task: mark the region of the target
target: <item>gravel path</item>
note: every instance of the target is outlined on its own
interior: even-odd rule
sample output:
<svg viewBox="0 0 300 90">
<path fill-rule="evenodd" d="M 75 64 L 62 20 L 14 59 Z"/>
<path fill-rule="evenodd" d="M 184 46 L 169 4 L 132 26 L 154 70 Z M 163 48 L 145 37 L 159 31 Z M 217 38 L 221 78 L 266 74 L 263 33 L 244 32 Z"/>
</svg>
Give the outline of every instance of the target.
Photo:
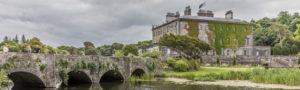
<svg viewBox="0 0 300 90">
<path fill-rule="evenodd" d="M 213 82 L 207 82 L 197 81 L 193 81 L 185 79 L 175 78 L 164 78 L 165 81 L 168 81 L 180 84 L 184 83 L 188 84 L 197 85 L 216 85 L 231 86 L 238 87 L 242 86 L 249 87 L 266 88 L 273 88 L 290 89 L 300 89 L 300 86 L 291 86 L 276 84 L 269 84 L 255 83 L 245 80 L 220 80 Z"/>
</svg>

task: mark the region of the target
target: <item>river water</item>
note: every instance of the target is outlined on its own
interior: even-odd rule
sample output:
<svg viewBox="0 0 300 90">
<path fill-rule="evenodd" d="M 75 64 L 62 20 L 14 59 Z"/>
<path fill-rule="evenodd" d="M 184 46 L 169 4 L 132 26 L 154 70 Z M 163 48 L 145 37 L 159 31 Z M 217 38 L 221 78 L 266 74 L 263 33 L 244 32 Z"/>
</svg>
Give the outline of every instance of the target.
<svg viewBox="0 0 300 90">
<path fill-rule="evenodd" d="M 103 82 L 99 84 L 79 84 L 71 85 L 67 87 L 61 87 L 57 89 L 53 88 L 19 88 L 5 89 L 8 90 L 282 90 L 280 89 L 266 89 L 262 88 L 244 87 L 236 87 L 212 85 L 194 85 L 178 84 L 170 83 L 172 82 L 163 81 L 159 80 L 161 81 L 137 81 L 119 82 Z"/>
</svg>

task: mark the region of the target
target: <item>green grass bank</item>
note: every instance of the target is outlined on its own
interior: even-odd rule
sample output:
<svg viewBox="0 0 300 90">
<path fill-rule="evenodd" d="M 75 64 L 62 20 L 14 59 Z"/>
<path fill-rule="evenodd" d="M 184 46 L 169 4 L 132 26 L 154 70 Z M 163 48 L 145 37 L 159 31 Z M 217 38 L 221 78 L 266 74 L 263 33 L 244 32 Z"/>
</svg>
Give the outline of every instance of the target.
<svg viewBox="0 0 300 90">
<path fill-rule="evenodd" d="M 172 77 L 185 78 L 190 80 L 199 81 L 206 81 L 225 80 L 249 80 L 256 83 L 262 83 L 275 84 L 294 85 L 300 85 L 300 69 L 293 68 L 287 69 L 278 69 L 280 68 L 275 69 L 253 68 L 240 69 L 228 68 L 201 68 L 200 70 L 196 71 L 185 72 L 181 72 L 167 71 L 159 73 L 158 76 L 167 77 Z"/>
</svg>

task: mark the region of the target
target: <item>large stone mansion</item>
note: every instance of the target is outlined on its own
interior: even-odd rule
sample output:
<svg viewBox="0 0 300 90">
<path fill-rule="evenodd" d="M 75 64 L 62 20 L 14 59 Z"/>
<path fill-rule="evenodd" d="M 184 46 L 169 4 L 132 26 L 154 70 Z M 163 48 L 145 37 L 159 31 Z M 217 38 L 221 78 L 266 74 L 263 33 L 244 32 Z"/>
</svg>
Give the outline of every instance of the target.
<svg viewBox="0 0 300 90">
<path fill-rule="evenodd" d="M 200 9 L 197 13 L 197 15 L 193 17 L 190 6 L 186 6 L 183 16 L 179 12 L 173 13 L 167 13 L 165 23 L 158 25 L 153 25 L 152 32 L 152 40 L 153 46 L 140 48 L 138 53 L 141 54 L 146 52 L 157 51 L 162 51 L 164 55 L 175 55 L 177 53 L 165 47 L 159 47 L 158 43 L 160 39 L 163 35 L 172 33 L 175 35 L 185 35 L 199 38 L 199 39 L 204 41 L 211 45 L 214 49 L 203 55 L 217 55 L 234 56 L 238 55 L 245 56 L 270 56 L 271 52 L 270 47 L 256 46 L 253 45 L 253 33 L 252 24 L 242 20 L 233 18 L 233 13 L 231 10 L 226 12 L 225 18 L 220 18 L 214 17 L 214 13 L 212 11 Z"/>
</svg>

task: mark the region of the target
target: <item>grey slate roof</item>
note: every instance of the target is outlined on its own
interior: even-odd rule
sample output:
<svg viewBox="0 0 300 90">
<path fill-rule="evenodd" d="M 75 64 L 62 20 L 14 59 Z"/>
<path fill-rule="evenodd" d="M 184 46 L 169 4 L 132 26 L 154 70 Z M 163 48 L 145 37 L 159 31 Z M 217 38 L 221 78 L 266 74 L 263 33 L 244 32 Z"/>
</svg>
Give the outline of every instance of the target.
<svg viewBox="0 0 300 90">
<path fill-rule="evenodd" d="M 228 22 L 232 22 L 243 23 L 243 21 L 239 19 L 230 19 L 220 18 L 212 17 L 198 16 L 180 16 L 179 19 L 192 19 L 196 20 L 211 21 L 217 21 Z"/>
</svg>

